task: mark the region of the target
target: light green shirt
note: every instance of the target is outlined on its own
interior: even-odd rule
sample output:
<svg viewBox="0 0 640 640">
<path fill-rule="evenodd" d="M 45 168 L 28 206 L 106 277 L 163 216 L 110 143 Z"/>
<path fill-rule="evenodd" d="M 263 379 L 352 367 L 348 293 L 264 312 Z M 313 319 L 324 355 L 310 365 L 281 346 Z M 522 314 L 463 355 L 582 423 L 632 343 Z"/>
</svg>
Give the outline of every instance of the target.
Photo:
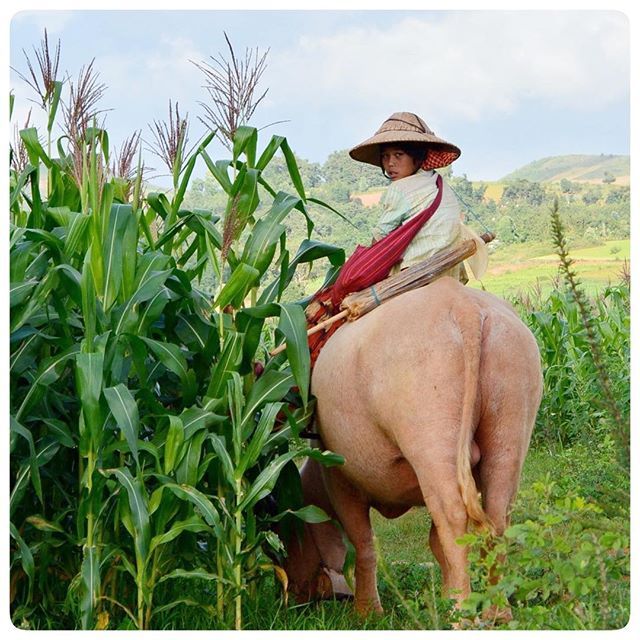
<svg viewBox="0 0 640 640">
<path fill-rule="evenodd" d="M 425 260 L 441 250 L 457 244 L 463 239 L 462 216 L 457 198 L 447 183 L 443 181 L 443 193 L 440 205 L 429 221 L 422 227 L 405 251 L 401 263 L 392 270 L 393 273 Z M 421 169 L 414 174 L 391 183 L 379 202 L 383 208 L 383 213 L 375 230 L 376 238 L 383 237 L 429 206 L 437 194 L 436 178 L 438 174 L 433 170 L 425 171 Z M 457 278 L 462 276 L 462 265 L 457 265 L 446 274 Z"/>
</svg>

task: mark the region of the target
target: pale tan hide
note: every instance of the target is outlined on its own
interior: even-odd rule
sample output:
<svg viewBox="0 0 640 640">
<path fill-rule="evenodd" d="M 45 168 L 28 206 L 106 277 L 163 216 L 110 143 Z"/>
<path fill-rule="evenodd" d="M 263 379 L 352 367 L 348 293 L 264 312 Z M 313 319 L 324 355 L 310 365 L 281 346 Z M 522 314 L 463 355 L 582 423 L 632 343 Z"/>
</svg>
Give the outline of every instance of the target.
<svg viewBox="0 0 640 640">
<path fill-rule="evenodd" d="M 397 297 L 357 321 L 343 326 L 326 344 L 313 370 L 312 393 L 317 397 L 317 426 L 325 447 L 346 457 L 342 467 L 323 468 L 309 460 L 301 470 L 306 502 L 318 504 L 339 521 L 356 550 L 355 605 L 360 612 L 382 611 L 376 584 L 376 562 L 369 513 L 372 506 L 386 517 L 397 517 L 413 506 L 426 504 L 433 522 L 428 542 L 442 570 L 445 592 L 460 600 L 470 594 L 466 549 L 454 541 L 466 532 L 470 522 L 489 523 L 498 535 L 505 530 L 540 401 L 542 385 L 539 353 L 534 337 L 507 303 L 488 293 L 466 287 L 446 276 L 429 285 Z M 345 554 L 340 532 L 328 522 L 320 525 L 305 525 L 304 539 L 289 543 L 286 569 L 294 595 L 301 600 L 349 591 L 340 575 Z"/>
</svg>

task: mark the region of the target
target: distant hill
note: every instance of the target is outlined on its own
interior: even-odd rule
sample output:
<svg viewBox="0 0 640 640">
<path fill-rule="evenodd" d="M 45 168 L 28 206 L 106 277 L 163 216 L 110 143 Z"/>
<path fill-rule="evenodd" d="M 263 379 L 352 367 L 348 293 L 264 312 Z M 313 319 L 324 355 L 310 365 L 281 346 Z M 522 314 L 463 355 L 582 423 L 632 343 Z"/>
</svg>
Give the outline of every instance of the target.
<svg viewBox="0 0 640 640">
<path fill-rule="evenodd" d="M 623 185 L 629 185 L 630 167 L 630 157 L 626 155 L 575 155 L 568 155 L 548 157 L 530 163 L 503 177 L 501 181 L 512 181 L 524 179 L 534 182 L 555 182 L 565 179 L 575 182 L 588 182 L 601 183 L 606 171 L 616 178 L 616 184 Z"/>
</svg>

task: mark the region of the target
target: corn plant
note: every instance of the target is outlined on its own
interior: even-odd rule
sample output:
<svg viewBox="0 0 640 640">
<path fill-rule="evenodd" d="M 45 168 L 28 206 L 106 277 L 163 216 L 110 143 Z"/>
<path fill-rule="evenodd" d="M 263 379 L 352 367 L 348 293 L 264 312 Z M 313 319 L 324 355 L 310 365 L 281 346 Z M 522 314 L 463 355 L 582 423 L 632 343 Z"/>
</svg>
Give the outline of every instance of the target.
<svg viewBox="0 0 640 640">
<path fill-rule="evenodd" d="M 335 268 L 344 260 L 344 253 L 308 238 L 291 257 L 283 223 L 289 215 L 303 215 L 312 234 L 307 197 L 287 139 L 275 135 L 259 153 L 257 129 L 243 125 L 233 135 L 231 159 L 213 160 L 207 152 L 213 130 L 186 153 L 186 134 L 179 135 L 171 166 L 175 189 L 170 196 L 154 192 L 143 197 L 142 164 L 135 172 L 112 175 L 108 131 L 97 124 L 94 97 L 99 84 L 91 68 L 84 69 L 65 109 L 68 131 L 56 142 L 57 157 L 45 148 L 35 127 L 19 131 L 28 162 L 10 175 L 11 380 L 11 599 L 13 620 L 32 628 L 47 625 L 57 628 L 152 628 L 155 614 L 175 606 L 201 606 L 213 610 L 219 626 L 241 628 L 244 603 L 257 579 L 275 570 L 283 546 L 271 526 L 287 516 L 316 521 L 325 517 L 318 509 L 303 509 L 295 488 L 296 460 L 308 455 L 330 465 L 341 462 L 336 455 L 307 447 L 299 434 L 312 415 L 304 315 L 301 305 L 280 303 L 298 265 L 328 256 Z M 201 157 L 229 197 L 223 219 L 209 211 L 181 208 L 196 158 Z M 215 585 L 215 600 L 158 602 L 158 586 L 180 579 Z M 284 154 L 296 194 L 274 193 L 262 173 L 278 149 Z M 285 340 L 286 352 L 267 361 L 259 377 L 254 366 L 276 342 Z M 213 298 L 198 288 L 204 271 L 213 268 L 216 292 Z M 270 494 L 282 498 L 268 509 L 261 505 Z M 84 104 L 76 104 L 83 86 L 87 91 Z M 41 173 L 49 174 L 44 188 Z"/>
<path fill-rule="evenodd" d="M 538 340 L 544 371 L 544 390 L 535 437 L 568 445 L 581 438 L 589 440 L 603 434 L 607 428 L 618 443 L 622 463 L 628 470 L 630 390 L 630 283 L 623 278 L 620 284 L 608 287 L 591 298 L 587 298 L 581 288 L 573 269 L 556 203 L 551 213 L 555 244 L 559 255 L 559 271 L 566 286 L 559 286 L 544 299 L 538 294 L 534 301 L 521 299 L 515 303 L 522 308 L 523 315 Z"/>
</svg>

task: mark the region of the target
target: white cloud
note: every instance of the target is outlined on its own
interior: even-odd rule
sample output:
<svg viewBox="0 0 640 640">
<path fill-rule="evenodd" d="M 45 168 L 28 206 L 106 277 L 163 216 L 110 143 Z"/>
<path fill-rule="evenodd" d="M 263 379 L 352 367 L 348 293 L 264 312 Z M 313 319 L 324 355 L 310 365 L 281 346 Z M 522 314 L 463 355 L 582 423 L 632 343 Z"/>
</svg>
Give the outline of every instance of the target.
<svg viewBox="0 0 640 640">
<path fill-rule="evenodd" d="M 18 24 L 22 22 L 31 22 L 41 33 L 46 28 L 49 37 L 59 34 L 67 27 L 68 23 L 74 19 L 74 11 L 22 11 L 13 15 L 12 22 Z"/>
<path fill-rule="evenodd" d="M 308 103 L 330 106 L 336 99 L 376 106 L 377 113 L 414 108 L 436 122 L 452 119 L 477 120 L 492 114 L 509 113 L 527 99 L 544 101 L 548 105 L 582 109 L 598 109 L 623 98 L 629 91 L 629 48 L 628 25 L 623 14 L 611 12 L 546 11 L 540 12 L 466 11 L 447 13 L 429 13 L 423 18 L 407 18 L 389 24 L 388 28 L 368 27 L 347 28 L 330 36 L 303 36 L 288 51 L 273 54 L 270 65 L 271 100 L 289 101 L 292 91 L 304 94 Z"/>
<path fill-rule="evenodd" d="M 113 94 L 121 108 L 145 97 L 145 103 L 152 103 L 163 113 L 167 110 L 169 98 L 186 105 L 202 83 L 201 74 L 189 60 L 199 61 L 205 57 L 190 40 L 182 38 L 163 37 L 155 48 L 138 51 L 133 47 L 123 52 L 102 56 L 96 62 L 102 80 L 109 88 L 109 94 Z"/>
</svg>

